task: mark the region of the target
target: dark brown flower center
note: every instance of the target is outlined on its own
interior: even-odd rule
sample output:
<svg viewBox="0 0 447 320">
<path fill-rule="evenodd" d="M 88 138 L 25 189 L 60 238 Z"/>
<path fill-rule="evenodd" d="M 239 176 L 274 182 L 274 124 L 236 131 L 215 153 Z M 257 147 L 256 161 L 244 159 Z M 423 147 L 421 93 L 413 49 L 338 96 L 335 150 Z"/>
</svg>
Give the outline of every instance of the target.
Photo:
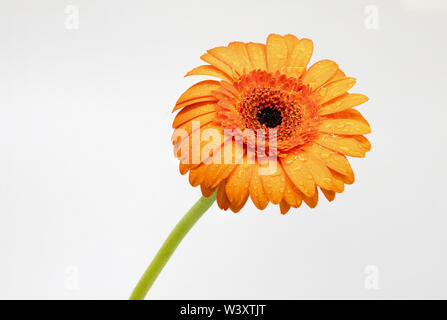
<svg viewBox="0 0 447 320">
<path fill-rule="evenodd" d="M 268 128 L 274 128 L 278 126 L 282 123 L 282 115 L 280 110 L 270 107 L 265 107 L 261 109 L 260 109 L 257 114 L 257 119 L 261 125 L 265 125 Z"/>
</svg>

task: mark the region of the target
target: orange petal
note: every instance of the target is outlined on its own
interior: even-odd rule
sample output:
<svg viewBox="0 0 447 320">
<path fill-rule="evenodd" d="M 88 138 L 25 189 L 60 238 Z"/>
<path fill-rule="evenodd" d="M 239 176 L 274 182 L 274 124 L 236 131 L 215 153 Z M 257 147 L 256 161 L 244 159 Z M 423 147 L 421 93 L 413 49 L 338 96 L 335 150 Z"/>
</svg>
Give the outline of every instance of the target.
<svg viewBox="0 0 447 320">
<path fill-rule="evenodd" d="M 361 142 L 356 139 L 357 136 L 348 137 L 344 136 L 335 136 L 324 134 L 320 134 L 314 141 L 318 144 L 327 148 L 341 153 L 349 156 L 356 157 L 364 157 L 366 151 Z"/>
<path fill-rule="evenodd" d="M 342 95 L 352 88 L 357 81 L 353 78 L 344 78 L 344 79 L 333 81 L 325 85 L 318 90 L 319 95 L 318 103 L 323 104 Z"/>
<path fill-rule="evenodd" d="M 220 88 L 220 82 L 213 80 L 207 80 L 196 83 L 192 86 L 183 93 L 177 101 L 175 107 L 173 111 L 180 109 L 179 105 L 181 105 L 185 102 L 199 98 L 207 97 L 212 96 L 212 92 Z"/>
<path fill-rule="evenodd" d="M 275 162 L 275 166 L 270 174 L 263 174 L 263 172 L 259 171 L 261 181 L 262 183 L 264 192 L 268 199 L 274 204 L 279 204 L 283 196 L 285 185 L 285 176 L 282 168 L 279 162 Z M 265 169 L 267 172 L 267 167 L 260 164 L 260 169 Z"/>
<path fill-rule="evenodd" d="M 248 195 L 246 195 L 242 202 L 237 204 L 235 204 L 231 202 L 229 204 L 230 209 L 235 213 L 239 212 L 245 205 L 248 199 Z"/>
<path fill-rule="evenodd" d="M 180 160 L 184 160 L 185 163 L 193 163 L 187 159 L 188 155 L 191 160 L 192 149 L 197 143 L 200 138 L 200 134 L 198 130 L 202 130 L 210 129 L 218 131 L 222 129 L 212 122 L 197 127 L 192 128 L 191 126 L 186 130 L 189 130 L 185 137 L 185 131 L 180 132 L 183 135 L 175 136 L 176 133 L 187 125 L 191 125 L 191 122 L 185 124 L 180 128 L 175 129 L 173 135 L 172 140 L 174 147 L 174 153 Z M 208 143 L 200 141 L 200 149 Z M 186 152 L 183 155 L 182 152 Z M 200 156 L 199 152 L 198 154 L 199 158 Z"/>
<path fill-rule="evenodd" d="M 270 34 L 267 39 L 266 51 L 268 71 L 274 73 L 277 71 L 282 71 L 285 66 L 287 59 L 287 45 L 283 37 L 279 35 L 275 34 Z"/>
<path fill-rule="evenodd" d="M 218 186 L 217 195 L 216 193 L 217 203 L 220 209 L 224 210 L 228 210 L 229 206 L 229 201 L 226 195 L 225 188 L 225 181 L 224 181 Z"/>
<path fill-rule="evenodd" d="M 353 136 L 352 138 L 356 140 L 365 151 L 366 152 L 370 151 L 371 147 L 371 144 L 367 138 L 363 136 Z"/>
<path fill-rule="evenodd" d="M 180 133 L 186 133 L 187 135 L 191 135 L 191 133 L 200 128 L 201 128 L 210 123 L 216 119 L 216 114 L 214 113 L 206 113 L 208 114 L 203 114 L 198 116 L 191 121 L 186 122 L 178 126 L 174 131 L 171 139 L 174 144 L 178 143 L 176 138 L 179 136 Z M 193 121 L 194 123 L 194 128 L 193 125 Z"/>
<path fill-rule="evenodd" d="M 226 100 L 234 104 L 236 103 L 234 98 L 235 98 L 234 94 L 222 86 L 219 90 L 213 92 L 213 94 L 217 99 L 222 100 Z M 222 85 L 224 83 L 228 83 L 226 81 L 222 81 Z"/>
<path fill-rule="evenodd" d="M 330 190 L 334 190 L 334 186 L 332 182 L 332 176 L 329 170 L 323 161 L 316 156 L 311 153 L 306 152 L 302 154 L 306 159 L 306 165 L 310 172 L 316 184 L 321 187 Z"/>
<path fill-rule="evenodd" d="M 215 67 L 223 72 L 228 75 L 231 76 L 233 75 L 233 71 L 231 67 L 227 64 L 224 62 L 223 62 L 212 55 L 208 53 L 204 53 L 200 58 L 204 61 Z"/>
<path fill-rule="evenodd" d="M 317 144 L 314 144 L 305 148 L 305 150 L 314 154 L 320 158 L 328 167 L 343 174 L 348 175 L 354 174 L 348 160 L 345 156 L 341 154 L 326 148 Z"/>
<path fill-rule="evenodd" d="M 207 159 L 202 159 L 206 164 L 208 160 L 212 160 L 207 171 L 207 175 L 203 183 L 208 186 L 213 187 L 217 186 L 221 181 L 225 179 L 233 172 L 237 165 L 236 156 L 235 145 L 232 151 L 232 157 L 230 163 L 226 164 L 227 160 L 225 158 L 225 146 L 231 139 L 231 137 L 224 141 L 225 137 L 224 135 L 222 139 L 223 143 L 219 147 L 214 149 L 217 152 L 219 152 L 219 154 L 213 156 L 213 158 Z M 243 157 L 243 150 L 241 154 Z M 220 156 L 220 160 L 218 157 Z"/>
<path fill-rule="evenodd" d="M 354 181 L 354 173 L 352 173 L 352 176 L 348 177 L 341 174 L 331 169 L 330 169 L 332 176 L 332 178 L 334 185 L 336 188 L 335 192 L 340 193 L 344 191 L 345 181 L 353 181 L 348 184 L 352 184 Z"/>
<path fill-rule="evenodd" d="M 230 76 L 221 70 L 214 66 L 210 65 L 204 65 L 195 68 L 187 73 L 185 76 L 198 75 L 206 75 L 216 77 L 221 79 L 226 80 L 231 82 L 232 80 L 231 76 Z"/>
<path fill-rule="evenodd" d="M 252 176 L 252 172 L 254 165 L 245 163 L 238 165 L 231 175 L 227 178 L 226 189 L 227 197 L 232 205 L 239 206 L 249 194 L 249 189 L 250 181 Z"/>
<path fill-rule="evenodd" d="M 218 139 L 214 137 L 208 140 L 201 140 L 201 135 L 198 131 L 199 129 L 194 128 L 189 136 L 183 139 L 179 142 L 174 145 L 174 151 L 176 156 L 185 164 L 190 164 L 191 168 L 194 167 L 202 162 L 209 163 L 215 159 L 209 155 L 212 151 L 219 149 L 223 138 Z M 223 135 L 221 128 L 211 123 L 210 124 L 203 126 L 203 131 L 210 129 Z M 210 160 L 207 162 L 203 160 Z"/>
<path fill-rule="evenodd" d="M 249 193 L 253 203 L 258 209 L 263 210 L 267 207 L 269 201 L 267 197 L 264 192 L 261 180 L 259 174 L 259 169 L 257 165 L 253 168 L 252 172 L 252 176 L 249 188 Z"/>
<path fill-rule="evenodd" d="M 184 108 L 177 114 L 173 122 L 172 128 L 176 128 L 183 124 L 196 118 L 202 115 L 207 114 L 214 112 L 216 112 L 216 105 L 213 103 L 197 103 L 199 104 L 194 104 Z"/>
<path fill-rule="evenodd" d="M 221 81 L 221 84 L 223 88 L 224 89 L 231 95 L 233 95 L 235 97 L 239 96 L 239 93 L 237 89 L 230 83 L 225 81 Z"/>
<path fill-rule="evenodd" d="M 297 37 L 293 35 L 289 34 L 288 34 L 284 36 L 284 39 L 286 43 L 287 47 L 287 58 L 285 64 L 284 73 L 289 76 L 292 76 L 290 72 L 290 63 L 294 49 L 294 48 L 297 44 L 299 41 Z"/>
<path fill-rule="evenodd" d="M 321 121 L 318 131 L 322 132 L 335 134 L 346 135 L 358 135 L 367 134 L 371 132 L 371 130 L 368 124 L 366 124 L 362 121 L 351 119 L 328 119 Z"/>
<path fill-rule="evenodd" d="M 280 203 L 280 210 L 281 214 L 286 214 L 289 210 L 291 206 L 284 200 L 283 199 Z"/>
<path fill-rule="evenodd" d="M 306 165 L 306 159 L 302 152 L 298 154 L 292 154 L 281 160 L 281 163 L 288 177 L 299 190 L 308 196 L 312 196 L 315 190 L 315 182 L 309 170 Z"/>
<path fill-rule="evenodd" d="M 202 103 L 206 102 L 211 103 L 217 103 L 218 99 L 214 96 L 205 96 L 203 97 L 197 98 L 186 101 L 182 103 L 177 104 L 172 111 L 172 112 L 176 112 L 175 111 L 194 104 Z"/>
<path fill-rule="evenodd" d="M 318 190 L 315 186 L 315 189 L 313 195 L 310 197 L 303 195 L 303 199 L 306 204 L 311 208 L 315 208 L 318 202 Z"/>
<path fill-rule="evenodd" d="M 361 122 L 365 124 L 369 127 L 369 123 L 368 122 L 362 115 L 359 111 L 351 108 L 342 111 L 331 114 L 325 117 L 325 118 L 330 119 L 354 119 Z"/>
<path fill-rule="evenodd" d="M 182 161 L 179 161 L 179 170 L 181 175 L 183 175 L 187 173 L 191 168 L 192 167 L 191 164 L 187 163 L 183 163 Z"/>
<path fill-rule="evenodd" d="M 321 106 L 318 112 L 320 116 L 330 114 L 348 109 L 359 105 L 369 100 L 365 95 L 359 94 L 345 94 L 330 102 Z"/>
<path fill-rule="evenodd" d="M 208 53 L 231 67 L 231 69 L 235 71 L 240 75 L 244 74 L 244 69 L 248 69 L 243 58 L 238 55 L 235 51 L 228 47 L 217 47 L 212 49 L 208 50 Z M 233 73 L 230 74 L 233 76 Z"/>
<path fill-rule="evenodd" d="M 232 135 L 228 135 L 224 133 L 224 138 L 226 139 L 224 142 L 223 148 L 221 154 L 222 157 L 221 162 L 222 163 L 230 165 L 231 164 L 240 164 L 244 162 L 244 149 L 243 145 L 240 144 L 235 142 Z"/>
<path fill-rule="evenodd" d="M 224 151 L 222 147 L 224 144 L 225 137 L 222 128 L 218 127 L 219 128 L 211 128 L 214 130 L 204 130 L 201 134 L 200 149 L 201 161 L 207 164 L 212 165 L 216 165 L 220 166 L 224 165 L 224 155 L 222 154 Z M 208 186 L 213 186 L 218 185 L 213 183 L 209 183 Z"/>
<path fill-rule="evenodd" d="M 201 184 L 205 176 L 205 172 L 207 168 L 207 165 L 203 164 L 194 169 L 190 170 L 189 179 L 191 186 L 195 187 Z"/>
<path fill-rule="evenodd" d="M 266 61 L 266 51 L 265 46 L 264 44 L 256 43 L 248 43 L 247 46 L 247 50 L 249 58 L 253 67 L 253 68 L 258 69 L 263 71 L 267 70 Z"/>
<path fill-rule="evenodd" d="M 355 180 L 355 177 L 353 172 L 352 175 L 344 175 L 338 172 L 331 169 L 331 172 L 333 176 L 333 180 L 338 184 L 353 184 Z"/>
<path fill-rule="evenodd" d="M 210 187 L 214 187 L 218 185 L 231 174 L 236 167 L 236 165 L 232 164 L 217 164 L 211 163 L 208 168 L 205 179 L 203 182 L 203 184 Z"/>
<path fill-rule="evenodd" d="M 328 201 L 332 202 L 335 198 L 335 192 L 330 190 L 328 190 L 321 188 L 321 190 Z"/>
<path fill-rule="evenodd" d="M 284 200 L 291 206 L 295 208 L 297 208 L 301 205 L 302 201 L 302 193 L 298 190 L 296 188 L 289 178 L 287 178 L 286 181 L 284 193 Z"/>
<path fill-rule="evenodd" d="M 234 51 L 235 54 L 237 55 L 244 65 L 244 69 L 246 73 L 253 70 L 250 59 L 249 58 L 247 49 L 245 43 L 241 42 L 232 42 L 229 44 L 229 48 Z"/>
<path fill-rule="evenodd" d="M 286 34 L 284 37 L 284 39 L 286 43 L 288 51 L 288 55 L 291 55 L 296 44 L 298 43 L 299 39 L 295 36 L 291 34 Z"/>
<path fill-rule="evenodd" d="M 208 198 L 209 197 L 213 194 L 216 188 L 211 188 L 207 187 L 202 184 L 201 187 L 201 191 L 204 197 Z"/>
<path fill-rule="evenodd" d="M 313 44 L 312 40 L 308 39 L 300 39 L 294 47 L 292 53 L 288 56 L 287 75 L 289 76 L 298 78 L 304 73 L 312 55 L 313 49 Z"/>
<path fill-rule="evenodd" d="M 294 49 L 294 48 L 297 44 L 299 41 L 299 40 L 296 36 L 289 34 L 288 34 L 284 36 L 284 40 L 285 40 L 287 47 L 287 59 L 285 63 L 285 74 L 288 75 L 289 75 L 288 71 L 286 71 L 290 69 L 290 63 Z"/>
<path fill-rule="evenodd" d="M 209 166 L 204 182 L 207 185 L 213 187 L 217 186 L 221 181 L 225 179 L 231 174 L 241 161 L 244 153 L 237 145 L 232 143 L 233 142 L 232 137 L 225 137 L 225 134 L 222 140 L 226 139 L 222 144 L 219 149 L 214 149 L 220 153 L 220 159 L 216 158 L 219 154 L 214 156 L 213 161 Z M 228 155 L 224 154 L 231 151 L 231 159 L 228 161 Z M 231 150 L 229 148 L 231 143 Z M 206 159 L 202 160 L 205 162 Z"/>
<path fill-rule="evenodd" d="M 305 73 L 302 78 L 303 84 L 308 85 L 312 89 L 316 89 L 324 84 L 334 76 L 338 69 L 338 65 L 334 62 L 330 60 L 321 60 L 312 65 Z"/>
<path fill-rule="evenodd" d="M 334 75 L 329 81 L 331 82 L 344 79 L 345 77 L 346 79 L 346 76 L 344 72 L 340 69 L 338 69 L 336 73 Z"/>
</svg>

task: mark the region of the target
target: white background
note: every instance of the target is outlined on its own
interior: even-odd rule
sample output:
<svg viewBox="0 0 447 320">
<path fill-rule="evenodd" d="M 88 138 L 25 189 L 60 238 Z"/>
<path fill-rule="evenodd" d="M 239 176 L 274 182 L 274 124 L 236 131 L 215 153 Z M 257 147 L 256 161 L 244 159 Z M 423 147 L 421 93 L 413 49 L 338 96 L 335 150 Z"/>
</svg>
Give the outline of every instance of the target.
<svg viewBox="0 0 447 320">
<path fill-rule="evenodd" d="M 201 191 L 190 186 L 186 176 L 180 176 L 170 143 L 173 103 L 186 88 L 202 78 L 184 79 L 183 74 L 201 63 L 198 57 L 208 49 L 234 40 L 264 42 L 269 33 L 292 34 L 313 39 L 315 46 L 312 62 L 325 58 L 334 59 L 348 75 L 359 79 L 353 91 L 368 95 L 371 100 L 359 108 L 372 125 L 372 149 L 365 159 L 352 159 L 357 181 L 329 204 L 323 197 L 315 210 L 303 206 L 282 216 L 274 205 L 261 212 L 250 203 L 238 214 L 220 211 L 215 205 L 186 237 L 150 292 L 149 298 L 252 299 L 345 298 L 447 298 L 446 206 L 446 58 L 447 4 L 437 0 L 377 1 L 232 1 L 48 1 L 2 1 L 0 5 L 0 298 L 125 299 L 173 226 L 199 197 Z M 79 11 L 79 29 L 67 29 L 67 5 L 74 5 Z M 378 9 L 378 29 L 371 28 L 371 13 Z"/>
</svg>

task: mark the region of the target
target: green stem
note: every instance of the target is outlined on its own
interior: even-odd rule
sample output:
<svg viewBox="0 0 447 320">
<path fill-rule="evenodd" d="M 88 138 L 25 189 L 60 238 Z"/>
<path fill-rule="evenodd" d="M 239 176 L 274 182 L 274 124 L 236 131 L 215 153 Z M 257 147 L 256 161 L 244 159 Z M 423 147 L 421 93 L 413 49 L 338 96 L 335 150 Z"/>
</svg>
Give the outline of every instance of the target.
<svg viewBox="0 0 447 320">
<path fill-rule="evenodd" d="M 133 291 L 129 299 L 132 300 L 140 300 L 144 299 L 147 293 L 163 268 L 184 237 L 205 212 L 209 209 L 216 199 L 216 192 L 208 198 L 202 196 L 177 224 L 174 229 L 173 229 L 144 273 Z"/>
</svg>

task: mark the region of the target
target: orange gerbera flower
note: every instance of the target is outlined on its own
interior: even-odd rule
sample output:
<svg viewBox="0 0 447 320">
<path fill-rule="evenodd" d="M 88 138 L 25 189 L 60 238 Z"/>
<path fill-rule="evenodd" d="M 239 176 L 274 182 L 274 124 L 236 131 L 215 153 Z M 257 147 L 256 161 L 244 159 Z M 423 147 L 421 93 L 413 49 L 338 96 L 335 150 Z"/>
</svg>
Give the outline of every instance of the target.
<svg viewBox="0 0 447 320">
<path fill-rule="evenodd" d="M 372 146 L 363 135 L 371 132 L 369 124 L 355 108 L 369 99 L 361 94 L 348 93 L 355 83 L 355 79 L 345 75 L 334 61 L 320 60 L 307 69 L 313 50 L 313 42 L 308 39 L 299 39 L 292 35 L 283 36 L 270 34 L 266 44 L 234 42 L 225 47 L 219 47 L 209 50 L 200 58 L 209 64 L 192 69 L 187 75 L 206 75 L 222 79 L 200 81 L 182 94 L 176 103 L 174 111 L 181 110 L 173 121 L 175 153 L 180 160 L 180 174 L 189 173 L 189 180 L 192 186 L 200 185 L 203 195 L 207 197 L 217 191 L 217 201 L 220 208 L 239 212 L 250 196 L 257 209 L 265 209 L 269 202 L 280 205 L 281 213 L 285 214 L 291 207 L 298 208 L 303 201 L 312 208 L 318 204 L 318 187 L 330 202 L 336 194 L 343 192 L 345 184 L 353 184 L 354 175 L 346 156 L 363 157 Z M 226 135 L 228 130 L 240 133 L 250 129 L 251 134 L 241 135 L 241 143 L 236 143 L 235 135 Z M 272 158 L 275 164 L 270 171 L 264 170 Z M 230 156 L 223 148 L 230 143 Z"/>
</svg>

